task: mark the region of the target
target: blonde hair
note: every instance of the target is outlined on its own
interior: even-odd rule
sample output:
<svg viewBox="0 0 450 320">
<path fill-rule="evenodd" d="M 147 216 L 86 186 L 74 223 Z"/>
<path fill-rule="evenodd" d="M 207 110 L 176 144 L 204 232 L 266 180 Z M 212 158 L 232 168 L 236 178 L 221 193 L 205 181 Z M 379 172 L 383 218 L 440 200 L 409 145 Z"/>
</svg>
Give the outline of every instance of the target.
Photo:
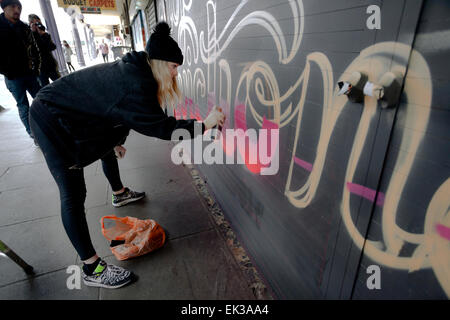
<svg viewBox="0 0 450 320">
<path fill-rule="evenodd" d="M 178 87 L 178 84 L 176 78 L 172 78 L 170 73 L 168 64 L 169 62 L 161 60 L 155 59 L 147 59 L 151 67 L 153 75 L 156 80 L 158 84 L 157 96 L 159 104 L 163 108 L 170 105 L 174 106 L 181 98 L 181 92 Z"/>
</svg>

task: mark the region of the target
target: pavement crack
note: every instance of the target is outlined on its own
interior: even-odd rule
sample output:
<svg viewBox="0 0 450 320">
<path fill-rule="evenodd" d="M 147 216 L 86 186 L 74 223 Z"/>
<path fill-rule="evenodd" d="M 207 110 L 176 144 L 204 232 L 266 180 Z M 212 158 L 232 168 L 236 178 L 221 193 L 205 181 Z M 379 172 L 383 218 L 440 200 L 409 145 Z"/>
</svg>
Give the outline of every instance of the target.
<svg viewBox="0 0 450 320">
<path fill-rule="evenodd" d="M 0 175 L 0 180 L 10 169 L 10 167 L 7 167 L 5 171 Z"/>
<path fill-rule="evenodd" d="M 62 268 L 59 268 L 52 270 L 47 271 L 39 273 L 36 273 L 32 275 L 26 275 L 26 278 L 23 278 L 16 281 L 11 282 L 6 284 L 0 285 L 0 289 L 11 286 L 16 284 L 23 283 L 29 281 L 33 281 L 33 280 L 52 273 L 60 272 L 67 269 L 66 267 Z"/>
<path fill-rule="evenodd" d="M 55 214 L 53 215 L 45 216 L 31 219 L 20 221 L 15 222 L 3 225 L 0 225 L 0 229 L 3 228 L 9 227 L 17 225 L 24 223 L 36 222 L 37 221 L 42 220 L 59 216 L 59 214 Z"/>
</svg>

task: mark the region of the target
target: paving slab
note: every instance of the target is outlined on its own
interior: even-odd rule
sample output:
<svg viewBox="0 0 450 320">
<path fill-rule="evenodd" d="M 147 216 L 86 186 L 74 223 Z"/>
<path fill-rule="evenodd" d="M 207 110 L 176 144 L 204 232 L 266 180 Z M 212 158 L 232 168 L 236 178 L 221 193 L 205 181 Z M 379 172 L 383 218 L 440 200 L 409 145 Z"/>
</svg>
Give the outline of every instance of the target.
<svg viewBox="0 0 450 320">
<path fill-rule="evenodd" d="M 100 289 L 100 299 L 118 299 L 124 297 L 131 299 L 173 300 L 180 299 L 198 300 L 219 299 L 255 299 L 240 273 L 235 261 L 224 245 L 223 240 L 216 230 L 210 230 L 186 237 L 168 241 L 165 246 L 145 256 L 124 262 L 118 262 L 117 264 L 130 269 L 139 277 L 138 281 L 119 291 Z M 109 261 L 114 261 L 115 257 L 110 257 Z"/>
<path fill-rule="evenodd" d="M 183 166 L 174 166 L 169 168 L 169 166 L 163 170 L 161 169 L 161 165 L 150 165 L 152 166 L 122 170 L 120 172 L 122 183 L 126 186 L 130 186 L 133 190 L 144 191 L 151 195 L 152 194 L 170 192 L 174 192 L 185 184 L 191 184 L 192 178 Z"/>
<path fill-rule="evenodd" d="M 59 191 L 56 185 L 49 185 L 44 188 L 37 186 L 32 186 L 3 191 L 0 195 L 1 212 L 0 216 L 0 226 L 4 226 L 47 217 L 60 215 L 60 208 L 59 197 L 57 197 Z M 43 199 L 53 199 L 53 201 L 43 201 Z"/>
<path fill-rule="evenodd" d="M 0 299 L 5 300 L 88 300 L 98 300 L 99 296 L 99 288 L 86 287 L 82 283 L 79 290 L 76 288 L 69 290 L 66 283 L 71 273 L 69 274 L 66 269 L 61 270 L 38 276 L 28 279 L 30 280 L 21 281 L 5 287 L 0 287 Z"/>
<path fill-rule="evenodd" d="M 48 169 L 46 163 L 37 163 L 33 164 L 27 164 L 17 165 L 9 168 L 0 178 L 0 191 L 3 191 L 33 186 L 47 187 L 55 183 Z"/>
<path fill-rule="evenodd" d="M 90 231 L 91 239 L 98 254 L 103 257 L 112 255 L 108 242 L 101 233 L 101 226 L 100 221 L 103 216 L 114 215 L 120 217 L 130 216 L 140 219 L 154 219 L 164 230 L 168 239 L 178 238 L 212 229 L 214 226 L 198 196 L 191 185 L 190 188 L 186 188 L 176 193 L 169 192 L 150 195 L 138 202 L 133 203 L 123 207 L 116 208 L 111 205 L 92 208 L 87 210 L 87 219 Z"/>
<path fill-rule="evenodd" d="M 60 216 L 56 216 L 22 223 L 4 227 L 0 227 L 0 232 L 1 240 L 15 252 L 19 256 L 34 268 L 36 275 L 47 273 L 54 271 L 60 270 L 76 263 L 77 255 L 68 238 L 63 228 Z M 2 255 L 0 258 L 0 287 L 19 281 L 24 280 L 28 278 L 21 268 Z"/>
</svg>

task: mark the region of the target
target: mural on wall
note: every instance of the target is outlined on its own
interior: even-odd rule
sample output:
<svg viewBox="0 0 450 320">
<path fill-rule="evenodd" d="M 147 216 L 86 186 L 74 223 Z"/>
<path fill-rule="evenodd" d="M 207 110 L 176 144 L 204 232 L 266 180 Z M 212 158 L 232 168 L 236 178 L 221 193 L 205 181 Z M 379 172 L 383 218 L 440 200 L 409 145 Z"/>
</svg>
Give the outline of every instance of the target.
<svg viewBox="0 0 450 320">
<path fill-rule="evenodd" d="M 353 107 L 345 95 L 338 96 L 337 83 L 356 71 L 366 74 L 369 81 L 376 83 L 388 72 L 392 72 L 403 86 L 402 100 L 406 105 L 405 121 L 415 135 L 403 135 L 399 149 L 409 151 L 399 154 L 385 192 L 380 192 L 363 184 L 356 174 L 372 141 L 368 137 L 377 130 L 381 102 L 367 95 L 360 110 L 360 119 L 353 136 L 343 179 L 340 183 L 341 196 L 338 215 L 354 244 L 374 263 L 384 267 L 413 272 L 424 269 L 431 269 L 444 292 L 450 298 L 450 181 L 449 177 L 436 189 L 424 214 L 423 233 L 413 233 L 399 226 L 396 217 L 404 188 L 414 176 L 413 168 L 424 136 L 428 129 L 433 95 L 432 76 L 427 62 L 421 54 L 409 45 L 392 41 L 376 42 L 362 50 L 344 70 L 335 70 L 326 52 L 308 50 L 302 69 L 292 62 L 300 55 L 305 34 L 305 8 L 302 0 L 284 1 L 284 8 L 289 8 L 289 15 L 277 16 L 270 11 L 278 5 L 259 9 L 257 1 L 244 0 L 230 4 L 224 9 L 229 15 L 222 18 L 218 29 L 217 1 L 205 1 L 193 8 L 193 0 L 157 1 L 159 20 L 167 18 L 186 58 L 178 79 L 185 97 L 175 110 L 176 117 L 203 119 L 215 104 L 224 108 L 227 118 L 224 129 L 246 129 L 248 123 L 259 128 L 271 128 L 293 133 L 289 141 L 283 141 L 282 155 L 286 164 L 278 175 L 267 179 L 283 179 L 284 188 L 279 188 L 277 197 L 291 204 L 300 218 L 305 209 L 311 206 L 320 190 L 327 159 L 337 124 Z M 232 48 L 239 34 L 247 28 L 256 26 L 265 33 L 275 52 L 273 61 L 246 58 L 239 62 L 228 59 L 225 53 Z M 366 230 L 358 230 L 355 213 L 360 209 L 350 201 L 356 197 L 369 201 L 382 210 L 381 237 L 375 240 L 366 239 Z M 314 133 L 302 130 L 309 120 L 308 93 L 311 87 L 320 88 L 321 98 L 319 125 Z M 261 172 L 261 165 L 249 163 L 249 150 L 230 146 L 223 135 L 215 142 L 221 145 L 226 156 L 236 154 L 245 161 L 242 168 L 256 175 Z M 298 69 L 297 76 L 289 78 L 289 86 L 279 84 L 287 79 L 273 68 L 274 64 Z M 304 135 L 316 135 L 314 150 L 309 149 L 308 159 L 302 151 L 302 140 L 308 138 Z M 406 243 L 416 246 L 409 256 L 399 255 Z M 408 103 L 419 107 L 409 108 Z"/>
</svg>

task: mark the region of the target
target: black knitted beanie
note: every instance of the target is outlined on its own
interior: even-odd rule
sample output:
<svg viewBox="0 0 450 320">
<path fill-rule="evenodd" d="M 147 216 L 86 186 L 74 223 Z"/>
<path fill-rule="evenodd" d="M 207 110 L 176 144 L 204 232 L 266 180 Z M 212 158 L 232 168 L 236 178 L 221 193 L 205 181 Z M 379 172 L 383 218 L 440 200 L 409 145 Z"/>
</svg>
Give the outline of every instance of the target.
<svg viewBox="0 0 450 320">
<path fill-rule="evenodd" d="M 178 45 L 176 41 L 172 39 L 170 35 L 171 29 L 167 23 L 162 21 L 157 24 L 154 29 L 152 34 L 149 39 L 146 46 L 146 50 L 148 54 L 150 59 L 155 59 L 178 63 L 180 66 L 183 62 L 183 56 L 181 50 Z"/>
<path fill-rule="evenodd" d="M 10 5 L 14 5 L 15 4 L 20 6 L 21 8 L 22 6 L 19 0 L 4 0 L 2 1 L 1 2 L 1 7 L 3 10 L 6 6 Z"/>
</svg>

